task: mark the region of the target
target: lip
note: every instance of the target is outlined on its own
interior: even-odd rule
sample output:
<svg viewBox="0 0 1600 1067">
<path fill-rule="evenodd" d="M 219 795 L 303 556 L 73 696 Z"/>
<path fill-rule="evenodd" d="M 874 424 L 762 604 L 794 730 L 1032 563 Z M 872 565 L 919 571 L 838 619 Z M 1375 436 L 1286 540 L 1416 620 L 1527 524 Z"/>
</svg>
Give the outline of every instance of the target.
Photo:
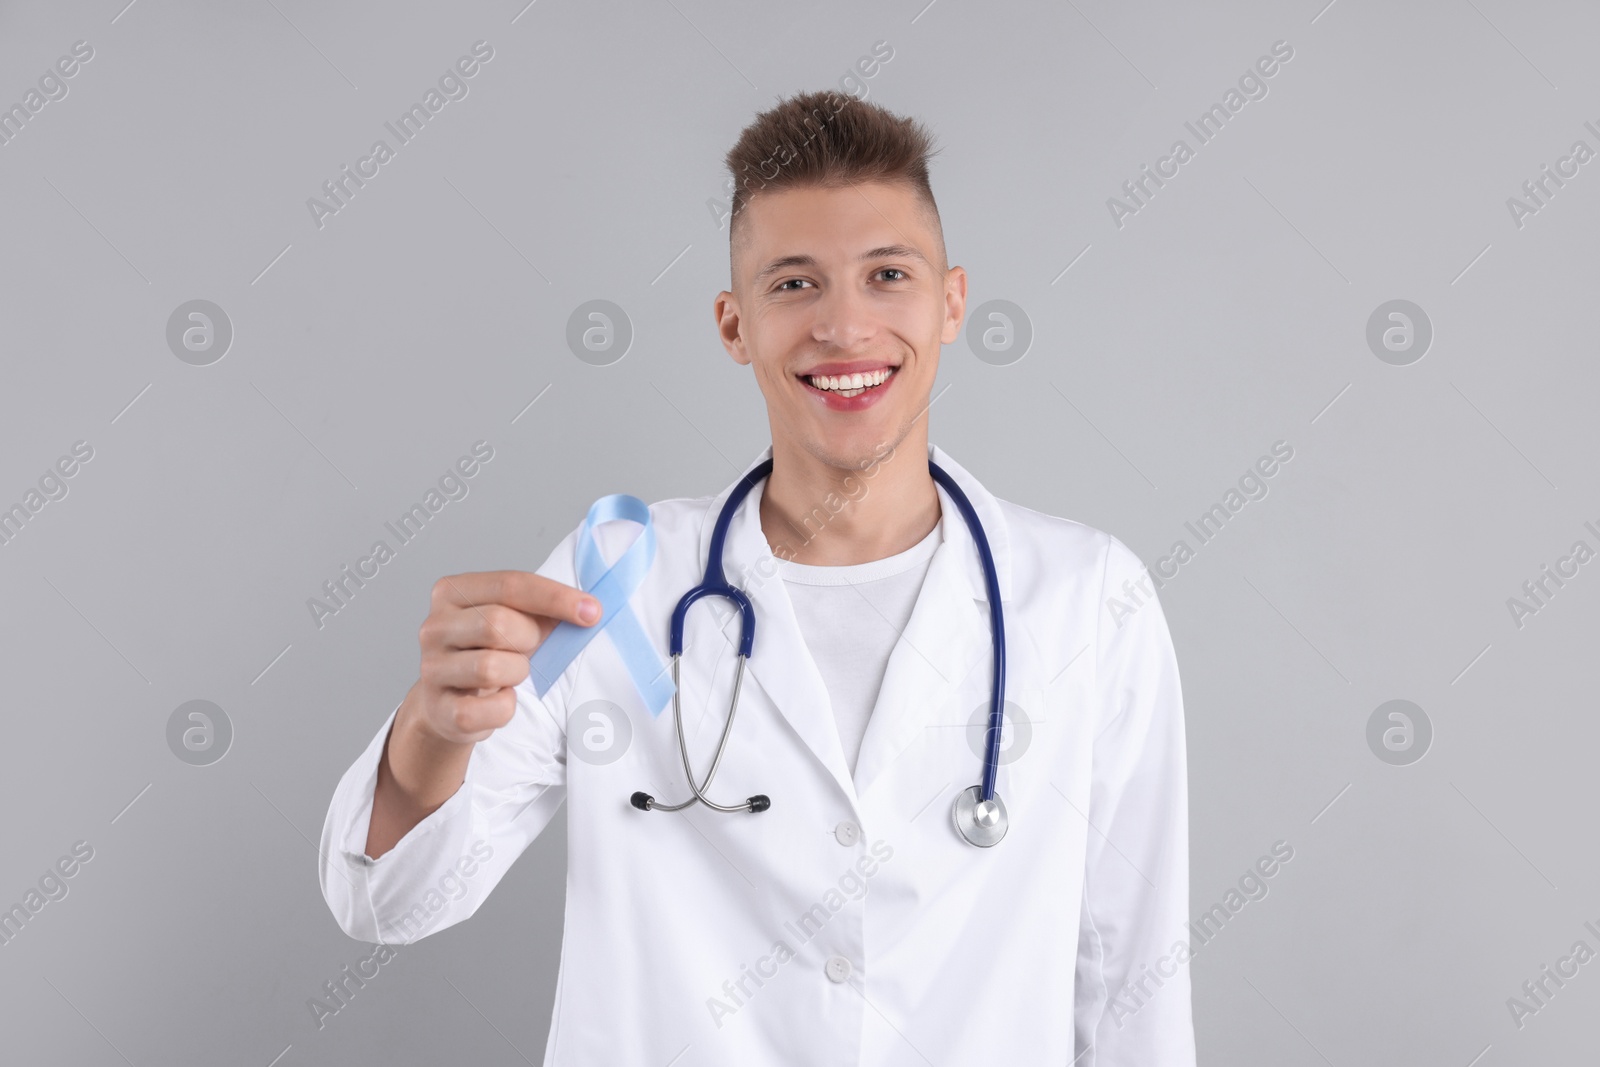
<svg viewBox="0 0 1600 1067">
<path fill-rule="evenodd" d="M 867 409 L 879 402 L 894 385 L 899 376 L 899 367 L 880 361 L 853 361 L 822 364 L 796 376 L 802 387 L 830 410 L 844 412 L 855 412 Z M 851 397 L 844 397 L 835 392 L 817 389 L 805 379 L 810 375 L 835 375 L 863 373 L 881 369 L 889 369 L 893 371 L 885 382 L 878 386 Z"/>
<path fill-rule="evenodd" d="M 810 376 L 833 376 L 869 372 L 881 369 L 897 369 L 895 365 L 882 360 L 854 360 L 856 361 L 833 362 L 820 364 L 799 373 L 801 377 Z"/>
</svg>

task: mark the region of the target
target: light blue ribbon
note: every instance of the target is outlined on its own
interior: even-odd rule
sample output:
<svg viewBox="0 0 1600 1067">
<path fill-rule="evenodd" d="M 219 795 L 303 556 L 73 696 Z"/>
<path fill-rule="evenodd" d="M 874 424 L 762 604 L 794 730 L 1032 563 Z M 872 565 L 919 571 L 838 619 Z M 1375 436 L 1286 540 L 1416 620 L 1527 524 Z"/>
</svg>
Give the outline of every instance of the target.
<svg viewBox="0 0 1600 1067">
<path fill-rule="evenodd" d="M 592 639 L 605 629 L 626 667 L 641 698 L 652 716 L 659 715 L 671 698 L 676 687 L 628 602 L 652 566 L 657 542 L 646 503 L 628 494 L 611 494 L 593 503 L 579 532 L 576 547 L 576 571 L 580 587 L 599 601 L 603 610 L 600 620 L 589 627 L 561 621 L 530 658 L 530 672 L 536 693 L 542 697 Z M 638 522 L 644 528 L 614 564 L 608 565 L 592 533 L 596 525 L 619 520 Z"/>
</svg>

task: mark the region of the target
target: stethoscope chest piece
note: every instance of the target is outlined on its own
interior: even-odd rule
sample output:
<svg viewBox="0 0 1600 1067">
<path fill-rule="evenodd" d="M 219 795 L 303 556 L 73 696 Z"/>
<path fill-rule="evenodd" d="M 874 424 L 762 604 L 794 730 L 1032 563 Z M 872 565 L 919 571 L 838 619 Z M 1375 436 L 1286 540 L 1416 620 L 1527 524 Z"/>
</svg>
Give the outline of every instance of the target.
<svg viewBox="0 0 1600 1067">
<path fill-rule="evenodd" d="M 958 794 L 953 807 L 953 820 L 958 833 L 971 844 L 980 847 L 990 847 L 1002 840 L 1008 829 L 1008 820 L 1006 810 L 997 792 L 989 801 L 981 801 L 981 786 L 973 785 Z"/>
<path fill-rule="evenodd" d="M 761 812 L 770 809 L 770 798 L 760 793 L 739 804 L 722 805 L 705 795 L 722 760 L 737 710 L 745 663 L 753 653 L 755 607 L 746 593 L 727 582 L 723 568 L 724 545 L 733 516 L 749 492 L 774 469 L 770 457 L 748 471 L 727 497 L 713 527 L 703 581 L 682 596 L 672 614 L 669 644 L 672 667 L 674 725 L 685 774 L 692 796 L 678 804 L 665 804 L 643 791 L 633 793 L 629 802 L 640 811 L 679 811 L 697 802 L 719 812 Z M 698 783 L 691 763 L 682 720 L 679 666 L 684 650 L 685 621 L 690 606 L 706 595 L 728 599 L 740 610 L 741 628 L 738 663 L 728 709 L 717 748 L 703 782 Z M 982 784 L 967 788 L 957 796 L 952 814 L 957 833 L 972 846 L 993 847 L 1005 837 L 1009 823 L 1005 806 L 993 789 L 1000 761 L 1000 748 L 1004 724 L 1006 660 L 1002 598 L 995 560 L 977 512 L 958 483 L 930 458 L 929 473 L 947 492 L 969 527 L 983 571 L 993 647 L 990 714 Z M 985 787 L 992 792 L 989 800 L 982 799 Z"/>
</svg>

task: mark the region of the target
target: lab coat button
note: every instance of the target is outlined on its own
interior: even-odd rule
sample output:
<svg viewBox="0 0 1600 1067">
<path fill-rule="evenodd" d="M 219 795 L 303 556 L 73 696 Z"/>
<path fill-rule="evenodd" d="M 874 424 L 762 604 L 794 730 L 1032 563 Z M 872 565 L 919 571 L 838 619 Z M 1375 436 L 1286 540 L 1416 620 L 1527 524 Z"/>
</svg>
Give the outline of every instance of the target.
<svg viewBox="0 0 1600 1067">
<path fill-rule="evenodd" d="M 855 844 L 860 839 L 860 828 L 853 822 L 846 820 L 837 824 L 834 831 L 834 835 L 839 844 L 847 847 Z"/>
<path fill-rule="evenodd" d="M 841 956 L 834 956 L 829 959 L 824 967 L 828 978 L 835 983 L 844 983 L 850 975 L 852 967 L 849 961 Z"/>
</svg>

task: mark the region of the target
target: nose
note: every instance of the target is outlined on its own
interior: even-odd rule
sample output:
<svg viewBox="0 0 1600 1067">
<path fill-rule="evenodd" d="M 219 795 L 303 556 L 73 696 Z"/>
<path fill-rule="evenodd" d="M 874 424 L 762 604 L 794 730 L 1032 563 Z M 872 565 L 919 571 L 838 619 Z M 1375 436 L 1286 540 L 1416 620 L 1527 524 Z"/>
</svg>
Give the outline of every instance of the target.
<svg viewBox="0 0 1600 1067">
<path fill-rule="evenodd" d="M 827 291 L 815 305 L 815 318 L 812 329 L 814 340 L 848 352 L 874 336 L 876 327 L 866 295 L 849 286 L 836 286 Z"/>
</svg>

